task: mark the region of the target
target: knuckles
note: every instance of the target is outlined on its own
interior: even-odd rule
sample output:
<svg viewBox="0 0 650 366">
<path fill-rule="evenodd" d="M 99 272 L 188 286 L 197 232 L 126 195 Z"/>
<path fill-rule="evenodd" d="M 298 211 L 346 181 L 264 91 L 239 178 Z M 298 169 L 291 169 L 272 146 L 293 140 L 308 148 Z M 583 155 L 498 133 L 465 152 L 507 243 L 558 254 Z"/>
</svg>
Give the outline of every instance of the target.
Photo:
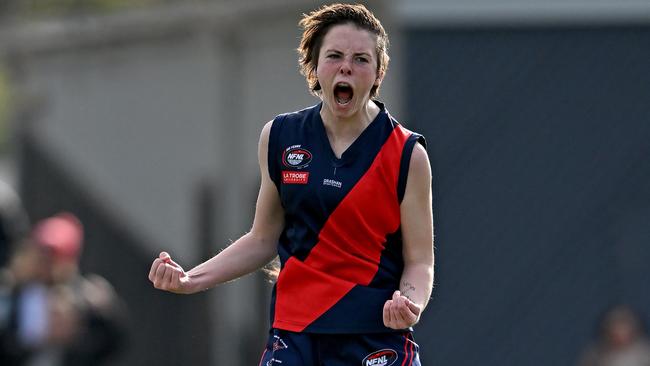
<svg viewBox="0 0 650 366">
<path fill-rule="evenodd" d="M 384 315 L 390 319 L 389 321 L 384 320 L 384 325 L 389 328 L 397 330 L 407 328 L 416 324 L 419 320 L 419 314 L 414 314 L 411 310 L 407 305 L 405 301 L 388 300 L 385 305 L 384 310 Z M 388 313 L 397 314 L 401 315 L 401 320 L 397 319 L 396 320 L 394 316 L 389 318 Z"/>
</svg>

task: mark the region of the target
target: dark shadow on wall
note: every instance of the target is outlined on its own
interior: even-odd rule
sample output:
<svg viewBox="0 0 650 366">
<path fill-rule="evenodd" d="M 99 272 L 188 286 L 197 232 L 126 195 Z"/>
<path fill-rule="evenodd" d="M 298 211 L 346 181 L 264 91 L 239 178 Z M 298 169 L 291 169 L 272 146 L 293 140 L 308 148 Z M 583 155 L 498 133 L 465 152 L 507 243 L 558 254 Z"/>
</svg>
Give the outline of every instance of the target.
<svg viewBox="0 0 650 366">
<path fill-rule="evenodd" d="M 408 115 L 401 116 L 406 126 L 427 136 L 434 175 L 434 210 L 436 237 L 436 286 L 431 304 L 415 334 L 422 347 L 423 364 L 467 366 L 572 365 L 589 337 L 599 314 L 614 303 L 628 303 L 640 309 L 650 309 L 647 285 L 650 275 L 650 137 L 650 26 L 609 27 L 436 29 L 415 27 L 406 31 L 407 49 L 406 75 Z"/>
</svg>

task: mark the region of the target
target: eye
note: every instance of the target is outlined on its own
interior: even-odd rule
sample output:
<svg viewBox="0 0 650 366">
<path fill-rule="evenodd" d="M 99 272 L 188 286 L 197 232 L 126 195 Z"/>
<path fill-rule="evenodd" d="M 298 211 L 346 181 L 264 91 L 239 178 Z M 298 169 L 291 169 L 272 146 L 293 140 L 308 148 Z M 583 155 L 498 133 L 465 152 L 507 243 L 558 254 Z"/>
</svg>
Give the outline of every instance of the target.
<svg viewBox="0 0 650 366">
<path fill-rule="evenodd" d="M 362 56 L 358 56 L 357 58 L 356 56 L 356 61 L 360 63 L 368 63 L 369 61 L 367 57 Z"/>
<path fill-rule="evenodd" d="M 325 57 L 332 59 L 336 59 L 340 58 L 340 55 L 338 54 L 332 53 L 334 54 L 329 54 Z"/>
</svg>

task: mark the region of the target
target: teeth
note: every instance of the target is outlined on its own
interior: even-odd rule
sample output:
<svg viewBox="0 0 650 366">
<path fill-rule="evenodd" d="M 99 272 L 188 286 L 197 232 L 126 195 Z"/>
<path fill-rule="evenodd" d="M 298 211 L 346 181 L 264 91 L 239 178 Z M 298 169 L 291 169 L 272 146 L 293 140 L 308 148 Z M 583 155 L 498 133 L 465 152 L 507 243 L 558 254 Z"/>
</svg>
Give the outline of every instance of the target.
<svg viewBox="0 0 650 366">
<path fill-rule="evenodd" d="M 346 105 L 350 103 L 351 99 L 349 99 L 345 101 L 342 100 L 337 97 L 336 100 L 339 105 Z"/>
<path fill-rule="evenodd" d="M 348 99 L 343 99 L 337 96 L 335 96 L 335 101 L 336 99 L 337 104 L 344 106 L 350 103 L 352 99 L 351 97 Z M 339 82 L 335 84 L 335 88 L 349 88 L 351 92 L 352 88 L 349 83 L 345 82 Z"/>
</svg>

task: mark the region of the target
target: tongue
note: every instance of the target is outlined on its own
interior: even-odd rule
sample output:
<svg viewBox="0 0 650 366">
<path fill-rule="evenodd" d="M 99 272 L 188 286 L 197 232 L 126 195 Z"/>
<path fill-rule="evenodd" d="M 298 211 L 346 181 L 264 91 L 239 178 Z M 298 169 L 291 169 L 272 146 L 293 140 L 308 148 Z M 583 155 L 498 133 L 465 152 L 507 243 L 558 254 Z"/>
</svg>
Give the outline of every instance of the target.
<svg viewBox="0 0 650 366">
<path fill-rule="evenodd" d="M 337 88 L 336 95 L 337 100 L 340 102 L 345 103 L 349 101 L 352 97 L 352 92 L 350 89 L 344 88 Z"/>
</svg>

